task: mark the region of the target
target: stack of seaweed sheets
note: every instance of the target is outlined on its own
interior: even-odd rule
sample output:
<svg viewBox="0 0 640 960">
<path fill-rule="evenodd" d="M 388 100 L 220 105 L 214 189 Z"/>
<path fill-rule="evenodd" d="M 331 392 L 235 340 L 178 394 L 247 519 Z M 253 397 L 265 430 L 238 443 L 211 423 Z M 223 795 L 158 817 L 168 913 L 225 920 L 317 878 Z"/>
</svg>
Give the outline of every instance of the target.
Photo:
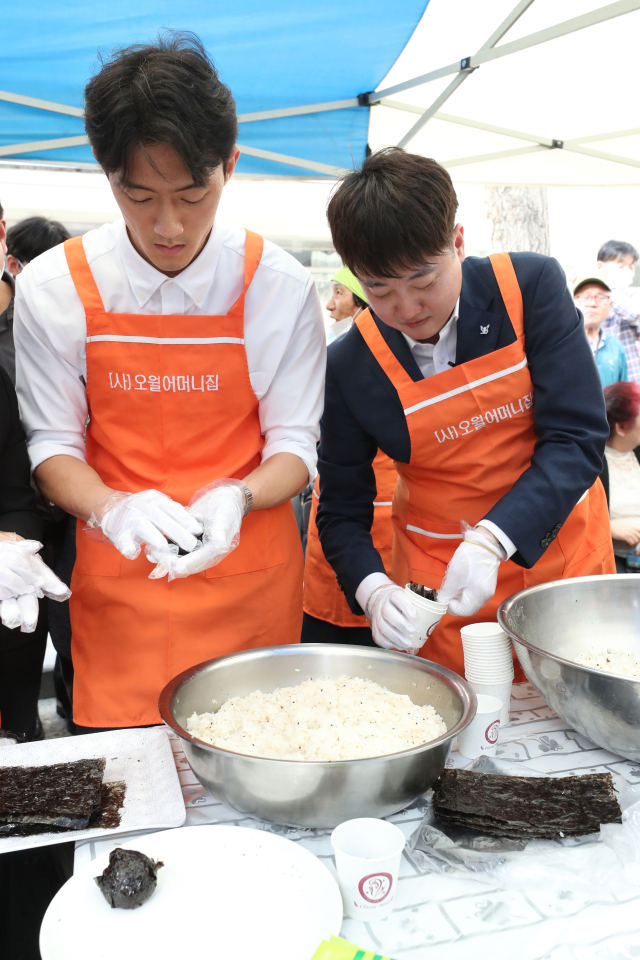
<svg viewBox="0 0 640 960">
<path fill-rule="evenodd" d="M 433 809 L 435 816 L 446 822 L 482 833 L 506 837 L 550 839 L 584 835 L 598 831 L 601 823 L 621 823 L 621 813 L 611 774 L 590 774 L 557 778 L 504 776 L 461 770 L 445 770 L 433 787 Z"/>
<path fill-rule="evenodd" d="M 124 799 L 125 786 L 123 782 L 102 784 L 106 758 L 98 758 L 36 767 L 0 766 L 0 837 L 28 836 L 43 833 L 59 833 L 97 827 L 117 827 L 121 821 L 119 811 Z"/>
</svg>

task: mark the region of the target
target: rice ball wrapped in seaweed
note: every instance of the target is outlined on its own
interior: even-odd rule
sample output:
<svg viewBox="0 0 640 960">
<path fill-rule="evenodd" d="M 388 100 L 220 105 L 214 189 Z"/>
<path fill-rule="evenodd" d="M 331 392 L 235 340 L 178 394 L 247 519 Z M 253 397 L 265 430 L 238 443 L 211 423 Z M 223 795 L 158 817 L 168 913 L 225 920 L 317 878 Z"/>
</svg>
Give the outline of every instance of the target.
<svg viewBox="0 0 640 960">
<path fill-rule="evenodd" d="M 100 876 L 94 878 L 103 895 L 112 908 L 132 909 L 141 906 L 151 897 L 157 887 L 157 870 L 164 865 L 161 861 L 154 861 L 139 851 L 117 848 L 109 854 L 109 864 Z"/>
</svg>

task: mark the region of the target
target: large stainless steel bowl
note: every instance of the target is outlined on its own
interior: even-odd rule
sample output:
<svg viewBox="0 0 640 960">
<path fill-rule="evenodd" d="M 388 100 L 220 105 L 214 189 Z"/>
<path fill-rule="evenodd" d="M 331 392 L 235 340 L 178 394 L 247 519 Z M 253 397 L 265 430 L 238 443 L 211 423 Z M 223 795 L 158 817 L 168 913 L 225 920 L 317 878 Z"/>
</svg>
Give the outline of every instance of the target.
<svg viewBox="0 0 640 960">
<path fill-rule="evenodd" d="M 625 758 L 640 762 L 640 679 L 602 672 L 573 662 L 578 654 L 612 648 L 640 655 L 640 577 L 629 575 L 606 575 L 558 580 L 525 589 L 506 599 L 499 607 L 498 618 L 501 626 L 512 638 L 518 659 L 528 679 L 553 710 L 576 730 L 598 745 Z"/>
<path fill-rule="evenodd" d="M 348 819 L 359 817 L 385 817 L 405 807 L 431 786 L 442 771 L 455 736 L 474 718 L 476 707 L 475 694 L 466 682 L 452 671 L 420 658 L 375 648 L 322 644 L 300 644 L 251 650 L 221 657 L 198 665 L 174 678 L 163 690 L 158 704 L 163 721 L 182 738 L 185 753 L 196 777 L 212 794 L 245 814 L 280 823 L 304 827 L 332 827 Z M 232 696 L 244 696 L 258 689 L 266 693 L 279 687 L 299 684 L 303 679 L 339 678 L 343 676 L 365 678 L 381 684 L 394 693 L 407 694 L 415 704 L 432 704 L 447 724 L 448 733 L 425 745 L 385 757 L 333 762 L 284 761 L 247 756 L 210 746 L 186 733 L 186 721 L 194 713 L 208 712 Z"/>
</svg>

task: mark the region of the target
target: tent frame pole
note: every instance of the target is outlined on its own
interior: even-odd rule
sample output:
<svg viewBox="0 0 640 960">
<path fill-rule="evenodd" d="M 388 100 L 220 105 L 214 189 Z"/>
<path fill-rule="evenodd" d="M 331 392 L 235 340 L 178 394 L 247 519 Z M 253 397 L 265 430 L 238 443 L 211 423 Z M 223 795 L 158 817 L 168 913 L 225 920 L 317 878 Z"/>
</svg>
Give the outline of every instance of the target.
<svg viewBox="0 0 640 960">
<path fill-rule="evenodd" d="M 419 120 L 414 124 L 398 143 L 398 146 L 404 148 L 417 134 L 446 101 L 452 96 L 455 91 L 471 74 L 476 68 L 470 65 L 473 58 L 467 58 L 461 61 L 460 71 L 457 75 L 445 89 L 423 113 Z M 535 0 L 521 0 L 489 38 L 480 49 L 479 53 L 494 46 L 520 18 Z"/>
<path fill-rule="evenodd" d="M 572 33 L 634 11 L 640 9 L 640 0 L 618 0 L 616 2 L 555 25 L 500 46 L 481 50 L 475 55 L 420 76 L 369 94 L 369 104 L 371 105 L 402 91 L 460 72 L 463 63 L 466 70 L 505 56 Z"/>
</svg>

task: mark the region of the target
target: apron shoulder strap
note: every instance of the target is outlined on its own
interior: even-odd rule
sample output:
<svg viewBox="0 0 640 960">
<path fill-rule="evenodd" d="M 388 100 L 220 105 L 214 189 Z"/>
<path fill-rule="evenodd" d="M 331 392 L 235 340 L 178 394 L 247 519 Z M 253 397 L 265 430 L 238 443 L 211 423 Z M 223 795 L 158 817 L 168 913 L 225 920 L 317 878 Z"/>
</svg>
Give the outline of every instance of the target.
<svg viewBox="0 0 640 960">
<path fill-rule="evenodd" d="M 358 316 L 355 322 L 362 336 L 376 359 L 395 387 L 399 390 L 406 386 L 413 386 L 413 381 L 396 357 L 382 336 L 369 309 L 366 309 Z"/>
<path fill-rule="evenodd" d="M 76 236 L 64 242 L 64 250 L 72 279 L 85 311 L 89 315 L 105 312 L 102 300 L 89 265 L 84 248 L 82 236 Z"/>
<path fill-rule="evenodd" d="M 511 258 L 509 253 L 499 253 L 488 256 L 490 261 L 510 320 L 517 338 L 521 340 L 524 336 L 523 307 L 522 296 Z"/>
<path fill-rule="evenodd" d="M 261 236 L 246 229 L 244 276 L 244 286 L 241 295 L 229 311 L 228 316 L 233 316 L 243 318 L 246 293 L 254 277 L 261 260 L 264 246 L 264 241 Z"/>
</svg>

